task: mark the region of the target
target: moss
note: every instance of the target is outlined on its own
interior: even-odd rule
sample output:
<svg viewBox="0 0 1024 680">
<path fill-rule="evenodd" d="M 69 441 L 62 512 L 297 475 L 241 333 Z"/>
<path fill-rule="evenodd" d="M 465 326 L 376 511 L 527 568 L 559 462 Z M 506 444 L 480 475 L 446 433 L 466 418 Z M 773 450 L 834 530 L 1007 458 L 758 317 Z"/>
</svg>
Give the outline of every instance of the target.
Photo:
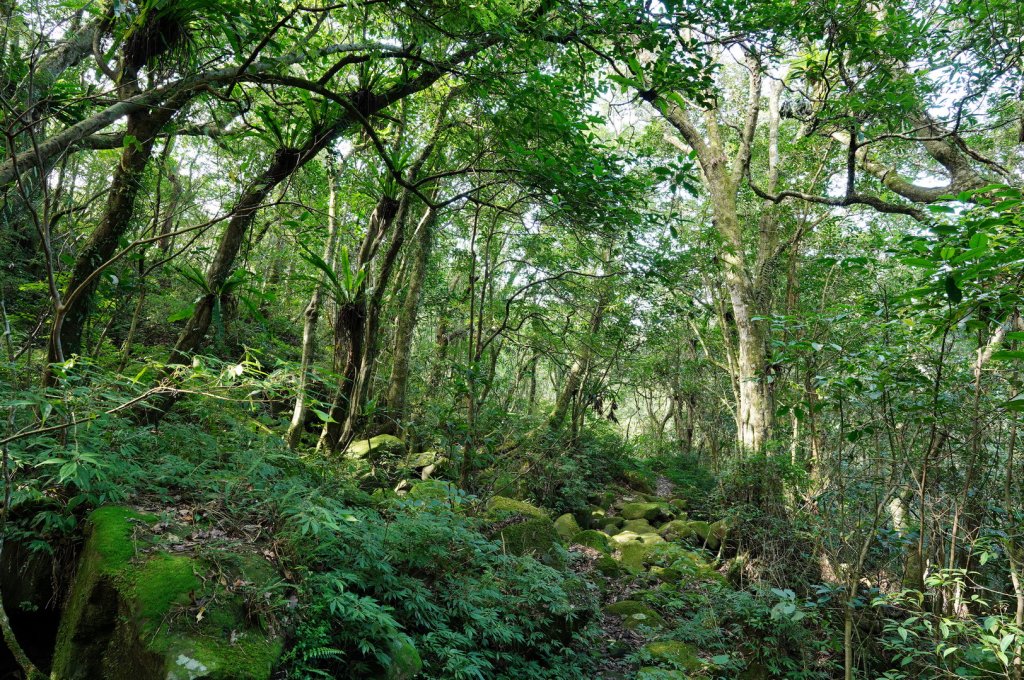
<svg viewBox="0 0 1024 680">
<path fill-rule="evenodd" d="M 534 517 L 502 527 L 498 532 L 500 540 L 508 552 L 517 555 L 529 555 L 548 565 L 560 568 L 564 566 L 564 557 L 559 549 L 559 537 L 551 520 L 546 517 Z"/>
<path fill-rule="evenodd" d="M 652 485 L 645 475 L 639 472 L 630 470 L 632 471 L 626 471 L 623 475 L 623 480 L 628 486 L 636 491 L 644 493 L 652 493 L 654 490 Z"/>
<path fill-rule="evenodd" d="M 611 548 L 608 535 L 602 532 L 594 530 L 586 530 L 577 533 L 571 540 L 571 543 L 585 546 L 599 551 L 602 553 L 607 554 L 611 552 Z"/>
<path fill-rule="evenodd" d="M 384 434 L 367 439 L 361 439 L 354 442 L 345 450 L 343 457 L 349 459 L 356 459 L 377 458 L 385 454 L 400 454 L 405 448 L 404 442 L 400 439 L 391 435 Z"/>
<path fill-rule="evenodd" d="M 410 639 L 406 637 L 394 639 L 390 645 L 389 650 L 390 663 L 385 678 L 389 680 L 408 680 L 418 674 L 422 668 L 422 661 L 418 651 Z"/>
<path fill-rule="evenodd" d="M 606 577 L 610 578 L 614 578 L 618 576 L 622 573 L 622 569 L 618 561 L 610 556 L 601 556 L 594 562 L 594 566 L 597 571 Z"/>
<path fill-rule="evenodd" d="M 455 494 L 456 488 L 452 483 L 438 480 L 427 480 L 413 484 L 407 495 L 408 500 L 425 501 L 447 501 L 452 499 Z"/>
<path fill-rule="evenodd" d="M 548 516 L 544 510 L 525 502 L 501 496 L 494 496 L 488 502 L 486 507 L 488 516 L 495 519 L 499 519 L 505 516 L 518 514 L 528 517 L 539 518 Z"/>
<path fill-rule="evenodd" d="M 92 512 L 89 518 L 91 529 L 91 543 L 101 559 L 100 567 L 103 572 L 109 574 L 115 573 L 127 565 L 135 554 L 136 548 L 133 540 L 134 528 L 132 520 L 151 523 L 158 519 L 152 515 L 144 515 L 128 508 L 116 506 L 104 506 Z"/>
<path fill-rule="evenodd" d="M 555 529 L 563 541 L 568 541 L 581 531 L 581 528 L 572 514 L 567 513 L 558 517 L 554 522 Z"/>
<path fill-rule="evenodd" d="M 631 519 L 624 522 L 621 527 L 623 532 L 632 532 L 637 534 L 654 533 L 655 531 L 654 527 L 645 519 Z"/>
<path fill-rule="evenodd" d="M 685 643 L 673 640 L 664 640 L 649 643 L 643 647 L 643 651 L 657 661 L 669 664 L 679 670 L 690 671 L 700 669 L 703 664 L 696 655 L 696 651 L 692 646 Z"/>
<path fill-rule="evenodd" d="M 666 504 L 662 503 L 645 502 L 643 503 L 635 502 L 624 504 L 621 511 L 621 515 L 627 520 L 643 519 L 651 522 L 660 518 L 671 519 L 671 514 Z"/>
<path fill-rule="evenodd" d="M 221 594 L 209 599 L 201 621 L 192 616 L 168 616 L 177 607 L 203 597 L 202 585 L 197 575 L 207 568 L 191 557 L 164 553 L 139 553 L 133 539 L 133 520 L 155 521 L 155 517 L 141 515 L 126 508 L 97 509 L 90 517 L 91 532 L 82 555 L 69 602 L 61 621 L 53 666 L 53 676 L 68 680 L 102 677 L 114 680 L 135 680 L 146 677 L 163 677 L 174 680 L 201 676 L 213 680 L 268 678 L 282 648 L 279 639 L 268 640 L 258 631 L 247 631 L 241 594 Z M 223 553 L 217 563 L 249 581 L 272 575 L 269 565 L 258 556 Z"/>
<path fill-rule="evenodd" d="M 646 570 L 646 565 L 649 561 L 651 550 L 651 545 L 640 542 L 634 542 L 620 545 L 618 551 L 619 557 L 619 561 L 625 569 L 631 573 L 640 573 Z"/>
<path fill-rule="evenodd" d="M 616 497 L 614 492 L 608 491 L 593 493 L 588 498 L 589 502 L 596 506 L 597 506 L 606 510 L 610 508 L 614 502 Z"/>
<path fill-rule="evenodd" d="M 604 607 L 603 611 L 607 615 L 620 618 L 624 627 L 631 630 L 642 627 L 655 628 L 661 628 L 665 626 L 665 622 L 659 613 L 652 608 L 640 602 L 629 600 L 623 600 Z"/>
<path fill-rule="evenodd" d="M 669 670 L 651 666 L 646 666 L 639 669 L 636 676 L 636 680 L 687 680 L 690 676 L 678 670 Z"/>
<path fill-rule="evenodd" d="M 676 519 L 665 524 L 658 529 L 658 533 L 667 540 L 676 541 L 690 539 L 696 534 L 687 521 Z"/>
</svg>

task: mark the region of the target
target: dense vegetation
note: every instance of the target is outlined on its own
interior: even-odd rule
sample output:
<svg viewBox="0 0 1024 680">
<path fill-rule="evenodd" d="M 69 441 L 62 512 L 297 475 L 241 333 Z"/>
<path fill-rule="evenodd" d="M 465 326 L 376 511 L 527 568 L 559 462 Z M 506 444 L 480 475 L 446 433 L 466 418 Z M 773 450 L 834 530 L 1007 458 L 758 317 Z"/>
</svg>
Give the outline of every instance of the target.
<svg viewBox="0 0 1024 680">
<path fill-rule="evenodd" d="M 1024 408 L 1024 201 L 1024 9 L 1009 0 L 880 1 L 380 0 L 242 2 L 238 0 L 0 0 L 0 479 L 0 671 L 10 678 L 929 678 L 1024 678 L 1024 471 L 1017 423 Z"/>
</svg>

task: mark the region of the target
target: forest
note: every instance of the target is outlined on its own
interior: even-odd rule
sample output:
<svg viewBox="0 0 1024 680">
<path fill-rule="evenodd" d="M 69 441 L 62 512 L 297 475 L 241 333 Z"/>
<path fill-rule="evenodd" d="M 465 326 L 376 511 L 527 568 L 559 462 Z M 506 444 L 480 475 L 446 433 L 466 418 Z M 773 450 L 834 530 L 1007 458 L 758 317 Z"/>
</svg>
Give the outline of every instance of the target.
<svg viewBox="0 0 1024 680">
<path fill-rule="evenodd" d="M 0 0 L 0 678 L 14 680 L 249 680 L 337 678 L 511 680 L 893 680 L 965 678 L 1024 680 L 1024 247 L 1024 4 L 998 0 Z"/>
</svg>

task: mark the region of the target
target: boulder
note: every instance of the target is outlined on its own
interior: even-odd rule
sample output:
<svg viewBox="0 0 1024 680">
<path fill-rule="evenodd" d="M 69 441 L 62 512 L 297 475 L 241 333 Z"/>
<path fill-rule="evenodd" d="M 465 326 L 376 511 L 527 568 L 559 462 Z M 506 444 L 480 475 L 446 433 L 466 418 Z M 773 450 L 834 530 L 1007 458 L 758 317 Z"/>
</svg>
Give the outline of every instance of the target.
<svg viewBox="0 0 1024 680">
<path fill-rule="evenodd" d="M 626 485 L 638 492 L 645 493 L 653 493 L 654 489 L 646 476 L 636 471 L 629 470 L 622 474 L 622 478 Z"/>
<path fill-rule="evenodd" d="M 638 669 L 635 680 L 689 680 L 690 676 L 681 671 L 665 669 L 652 666 L 645 666 Z"/>
<path fill-rule="evenodd" d="M 618 558 L 620 563 L 625 570 L 631 573 L 636 574 L 644 572 L 648 564 L 651 551 L 650 545 L 639 542 L 624 543 L 618 547 Z"/>
<path fill-rule="evenodd" d="M 390 659 L 385 676 L 386 680 L 412 680 L 422 669 L 422 661 L 417 649 L 408 637 L 402 636 L 392 640 L 388 651 L 388 655 Z"/>
<path fill-rule="evenodd" d="M 640 602 L 629 600 L 625 600 L 606 605 L 603 610 L 606 615 L 620 618 L 624 627 L 631 630 L 643 627 L 652 628 L 661 628 L 666 625 L 664 620 L 658 612 L 647 605 Z"/>
<path fill-rule="evenodd" d="M 159 542 L 149 536 L 149 526 L 157 519 L 122 507 L 103 507 L 91 513 L 89 536 L 83 549 L 72 590 L 60 623 L 51 676 L 63 680 L 158 678 L 172 680 L 211 679 L 269 680 L 283 642 L 250 626 L 242 593 L 221 588 L 213 581 L 201 582 L 197 574 L 205 574 L 211 566 L 206 561 L 183 554 L 172 554 L 159 550 Z M 228 578 L 259 583 L 273 581 L 273 571 L 262 557 L 220 551 L 210 557 Z M 168 616 L 179 609 L 182 615 Z"/>
<path fill-rule="evenodd" d="M 611 554 L 610 536 L 602 532 L 594 530 L 586 530 L 577 533 L 571 540 L 571 543 L 588 547 L 599 551 L 604 554 Z"/>
<path fill-rule="evenodd" d="M 632 532 L 638 534 L 643 534 L 656 533 L 654 527 L 645 519 L 631 519 L 624 522 L 621 528 L 623 532 Z"/>
<path fill-rule="evenodd" d="M 658 534 L 667 540 L 672 541 L 680 541 L 689 539 L 695 536 L 695 531 L 691 528 L 690 523 L 684 520 L 677 519 L 666 523 L 658 529 Z"/>
<path fill-rule="evenodd" d="M 385 434 L 366 439 L 355 440 L 343 453 L 343 457 L 349 460 L 375 460 L 387 455 L 399 455 L 403 453 L 405 446 L 402 440 L 392 435 Z"/>
<path fill-rule="evenodd" d="M 697 656 L 695 648 L 685 643 L 673 640 L 664 640 L 648 643 L 641 650 L 656 661 L 667 664 L 678 670 L 687 671 L 693 671 L 702 668 L 702 663 Z"/>
<path fill-rule="evenodd" d="M 728 533 L 728 523 L 724 520 L 720 520 L 713 523 L 709 523 L 704 521 L 691 521 L 689 524 L 694 533 L 707 548 L 711 550 L 717 550 L 725 539 Z"/>
<path fill-rule="evenodd" d="M 634 502 L 624 504 L 621 511 L 622 517 L 627 520 L 643 519 L 650 522 L 660 519 L 672 519 L 672 515 L 666 504 L 654 502 Z"/>
<path fill-rule="evenodd" d="M 568 542 L 576 535 L 581 532 L 581 528 L 572 514 L 567 513 L 558 517 L 554 522 L 555 529 L 564 542 Z"/>
<path fill-rule="evenodd" d="M 594 566 L 597 571 L 608 578 L 614 578 L 620 575 L 623 571 L 621 565 L 613 558 L 609 556 L 601 556 L 594 562 Z"/>
<path fill-rule="evenodd" d="M 554 524 L 545 511 L 525 502 L 495 495 L 488 503 L 484 518 L 492 524 L 491 536 L 502 543 L 503 548 L 511 554 L 520 555 L 529 555 L 550 566 L 562 569 L 565 565 L 565 555 L 560 546 L 560 538 Z"/>
<path fill-rule="evenodd" d="M 447 502 L 454 504 L 458 503 L 457 487 L 450 482 L 438 480 L 426 480 L 413 483 L 407 493 L 406 498 L 413 501 L 428 502 L 434 501 Z"/>
<path fill-rule="evenodd" d="M 610 508 L 614 502 L 616 497 L 615 493 L 610 491 L 605 491 L 592 494 L 588 497 L 588 501 L 592 504 L 606 510 Z"/>
</svg>

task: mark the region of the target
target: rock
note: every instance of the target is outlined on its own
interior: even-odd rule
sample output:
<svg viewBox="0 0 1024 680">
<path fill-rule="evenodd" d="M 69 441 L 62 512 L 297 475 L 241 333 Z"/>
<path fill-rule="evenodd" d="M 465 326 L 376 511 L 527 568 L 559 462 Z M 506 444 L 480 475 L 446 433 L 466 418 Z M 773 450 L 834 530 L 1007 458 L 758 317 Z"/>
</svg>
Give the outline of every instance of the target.
<svg viewBox="0 0 1024 680">
<path fill-rule="evenodd" d="M 681 572 L 673 568 L 668 567 L 652 566 L 650 569 L 650 573 L 654 574 L 661 582 L 672 584 L 678 583 L 682 578 Z"/>
<path fill-rule="evenodd" d="M 630 630 L 642 627 L 655 628 L 661 628 L 665 626 L 665 621 L 656 610 L 640 602 L 629 600 L 623 600 L 604 607 L 603 612 L 607 615 L 621 618 L 623 626 Z"/>
<path fill-rule="evenodd" d="M 693 521 L 689 522 L 690 527 L 699 539 L 701 543 L 711 550 L 717 550 L 728 534 L 728 523 L 724 520 L 720 520 L 713 523 L 709 523 L 704 521 Z"/>
<path fill-rule="evenodd" d="M 606 526 L 610 525 L 620 529 L 626 520 L 620 516 L 607 516 L 602 523 Z"/>
<path fill-rule="evenodd" d="M 602 527 L 602 531 L 610 536 L 613 536 L 621 532 L 621 524 L 611 523 L 607 523 Z"/>
<path fill-rule="evenodd" d="M 278 638 L 266 638 L 263 633 L 247 624 L 243 594 L 220 590 L 209 592 L 217 585 L 200 581 L 196 574 L 205 574 L 210 565 L 193 557 L 152 550 L 136 552 L 137 546 L 150 548 L 154 543 L 138 535 L 157 519 L 120 507 L 103 507 L 91 513 L 89 537 L 83 549 L 73 587 L 59 627 L 51 675 L 62 680 L 86 680 L 92 678 L 164 678 L 168 680 L 211 679 L 267 680 L 283 646 Z M 216 562 L 230 577 L 258 583 L 273 580 L 273 571 L 260 556 L 217 551 Z M 185 616 L 169 617 L 168 613 L 177 608 L 187 608 Z M 207 603 L 201 611 L 195 604 L 198 600 Z"/>
<path fill-rule="evenodd" d="M 610 556 L 605 555 L 600 557 L 594 562 L 594 566 L 597 571 L 608 578 L 614 578 L 622 574 L 622 568 L 618 561 Z"/>
<path fill-rule="evenodd" d="M 658 534 L 667 540 L 674 541 L 686 540 L 695 536 L 695 531 L 691 528 L 690 523 L 684 520 L 677 519 L 669 522 L 661 526 L 658 530 Z"/>
<path fill-rule="evenodd" d="M 525 502 L 495 495 L 488 503 L 485 518 L 495 526 L 492 537 L 500 541 L 509 553 L 517 555 L 529 555 L 550 566 L 561 568 L 565 567 L 565 555 L 560 546 L 559 535 L 553 523 L 545 511 Z"/>
<path fill-rule="evenodd" d="M 554 522 L 555 529 L 563 541 L 569 542 L 573 537 L 581 532 L 581 528 L 572 514 L 567 513 L 558 517 Z"/>
<path fill-rule="evenodd" d="M 677 498 L 668 500 L 669 505 L 677 514 L 677 516 L 681 515 L 685 515 L 687 504 L 685 500 Z"/>
<path fill-rule="evenodd" d="M 652 493 L 654 490 L 651 484 L 644 475 L 636 471 L 631 471 L 624 472 L 622 477 L 624 482 L 631 488 L 638 492 L 645 493 Z"/>
<path fill-rule="evenodd" d="M 526 502 L 502 496 L 494 496 L 488 502 L 486 506 L 488 516 L 495 516 L 513 514 L 517 514 L 529 517 L 548 517 L 548 514 L 543 510 Z"/>
<path fill-rule="evenodd" d="M 586 530 L 577 533 L 571 540 L 571 544 L 576 544 L 588 547 L 599 551 L 604 554 L 611 554 L 610 536 L 602 532 L 594 530 Z"/>
<path fill-rule="evenodd" d="M 426 502 L 437 501 L 455 504 L 459 502 L 456 486 L 450 482 L 438 480 L 425 480 L 413 484 L 406 495 L 407 500 Z"/>
<path fill-rule="evenodd" d="M 355 440 L 343 453 L 343 457 L 350 460 L 375 460 L 387 454 L 398 455 L 404 452 L 405 445 L 402 440 L 392 435 L 385 434 L 366 439 Z"/>
<path fill-rule="evenodd" d="M 663 640 L 649 643 L 642 648 L 644 652 L 650 655 L 654 660 L 671 665 L 677 670 L 688 671 L 699 670 L 703 664 L 697 656 L 696 651 L 692 646 L 685 643 L 673 640 Z"/>
<path fill-rule="evenodd" d="M 619 562 L 628 572 L 636 574 L 645 571 L 647 559 L 650 553 L 650 546 L 640 542 L 631 542 L 619 546 L 618 550 Z"/>
<path fill-rule="evenodd" d="M 645 519 L 631 519 L 624 522 L 621 528 L 623 532 L 632 532 L 638 534 L 643 534 L 656 533 L 654 527 Z"/>
<path fill-rule="evenodd" d="M 639 667 L 635 680 L 689 680 L 691 676 L 681 671 L 665 669 L 652 666 Z"/>
<path fill-rule="evenodd" d="M 624 544 L 636 542 L 642 542 L 640 535 L 633 532 L 622 531 L 611 536 L 611 541 L 615 544 Z"/>
<path fill-rule="evenodd" d="M 422 670 L 422 661 L 417 649 L 409 638 L 404 636 L 392 640 L 388 653 L 390 660 L 385 677 L 388 680 L 410 680 Z"/>
<path fill-rule="evenodd" d="M 614 502 L 616 497 L 615 493 L 610 491 L 605 491 L 592 494 L 588 497 L 588 501 L 594 505 L 606 510 L 610 508 Z"/>
<path fill-rule="evenodd" d="M 624 504 L 621 511 L 622 517 L 627 520 L 643 519 L 649 521 L 653 521 L 659 519 L 672 519 L 671 513 L 664 503 L 638 502 Z"/>
</svg>

